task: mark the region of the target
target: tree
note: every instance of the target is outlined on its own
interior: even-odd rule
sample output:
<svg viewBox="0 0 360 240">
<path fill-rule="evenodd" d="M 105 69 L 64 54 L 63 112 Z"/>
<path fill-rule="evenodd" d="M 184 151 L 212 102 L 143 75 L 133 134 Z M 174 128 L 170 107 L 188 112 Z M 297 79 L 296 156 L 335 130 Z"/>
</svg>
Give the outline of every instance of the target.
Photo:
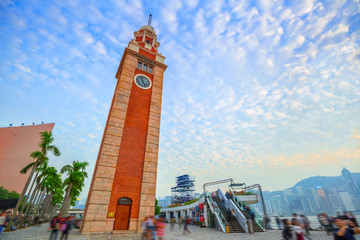
<svg viewBox="0 0 360 240">
<path fill-rule="evenodd" d="M 84 185 L 84 181 L 87 176 L 88 176 L 85 170 L 86 168 L 89 164 L 86 162 L 73 161 L 72 165 L 67 165 L 62 168 L 60 172 L 61 173 L 67 173 L 67 177 L 64 181 L 64 185 L 66 188 L 66 193 L 64 199 L 64 200 L 60 213 L 63 216 L 67 216 L 70 205 L 74 205 L 77 197 L 80 195 L 82 188 Z"/>
<path fill-rule="evenodd" d="M 0 200 L 7 199 L 19 199 L 20 195 L 20 194 L 15 191 L 8 191 L 5 187 L 1 186 L 0 187 Z"/>
<path fill-rule="evenodd" d="M 155 199 L 155 208 L 154 215 L 159 215 L 161 210 L 161 208 L 162 207 L 158 206 L 158 201 L 159 200 Z"/>
<path fill-rule="evenodd" d="M 6 231 L 9 231 L 10 229 L 16 214 L 19 209 L 20 205 L 23 200 L 26 193 L 29 185 L 36 169 L 41 166 L 48 161 L 47 152 L 51 152 L 56 156 L 60 156 L 61 154 L 59 150 L 56 146 L 51 144 L 54 142 L 54 138 L 51 132 L 43 131 L 45 132 L 40 132 L 41 138 L 39 145 L 39 146 L 41 150 L 39 151 L 32 152 L 29 156 L 36 160 L 23 168 L 20 172 L 22 174 L 26 174 L 28 170 L 32 169 L 31 170 L 31 172 L 26 182 L 17 204 L 14 210 L 14 214 L 12 216 L 6 229 Z M 35 177 L 35 180 L 37 177 L 38 171 Z"/>
</svg>

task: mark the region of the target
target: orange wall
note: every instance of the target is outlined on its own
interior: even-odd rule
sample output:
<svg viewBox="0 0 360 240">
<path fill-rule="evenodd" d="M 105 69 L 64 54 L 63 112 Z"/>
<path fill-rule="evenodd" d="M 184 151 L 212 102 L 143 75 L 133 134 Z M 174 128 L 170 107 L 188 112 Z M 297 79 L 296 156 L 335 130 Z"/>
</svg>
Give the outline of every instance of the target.
<svg viewBox="0 0 360 240">
<path fill-rule="evenodd" d="M 45 131 L 51 132 L 55 124 L 51 123 L 49 124 L 45 124 L 26 126 L 14 127 L 0 128 L 0 186 L 3 186 L 9 190 L 14 190 L 19 193 L 21 193 L 30 172 L 24 175 L 19 173 L 20 170 L 28 164 L 34 161 L 33 159 L 29 157 L 31 152 L 39 150 L 40 132 Z"/>
</svg>

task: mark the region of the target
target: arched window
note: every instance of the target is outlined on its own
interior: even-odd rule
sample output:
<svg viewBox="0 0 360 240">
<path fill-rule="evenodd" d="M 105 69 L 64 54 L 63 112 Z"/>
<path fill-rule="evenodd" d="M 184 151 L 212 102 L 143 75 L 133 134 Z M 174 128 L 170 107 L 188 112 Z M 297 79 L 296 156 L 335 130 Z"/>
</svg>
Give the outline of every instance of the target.
<svg viewBox="0 0 360 240">
<path fill-rule="evenodd" d="M 132 200 L 128 198 L 124 197 L 125 198 L 119 198 L 117 204 L 120 205 L 131 205 L 132 204 Z"/>
</svg>

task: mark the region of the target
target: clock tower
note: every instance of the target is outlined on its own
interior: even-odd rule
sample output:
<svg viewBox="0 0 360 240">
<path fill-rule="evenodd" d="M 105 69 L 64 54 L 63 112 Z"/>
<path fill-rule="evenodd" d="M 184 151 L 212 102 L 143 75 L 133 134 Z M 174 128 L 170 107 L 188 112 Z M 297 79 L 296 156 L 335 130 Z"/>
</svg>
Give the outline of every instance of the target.
<svg viewBox="0 0 360 240">
<path fill-rule="evenodd" d="M 164 63 L 165 57 L 157 51 L 160 45 L 153 27 L 146 24 L 134 33 L 134 37 L 125 49 L 116 75 L 117 82 L 105 128 L 96 163 L 84 213 L 83 222 L 81 229 L 81 234 L 104 233 L 116 233 L 141 232 L 141 222 L 147 215 L 154 215 L 158 153 L 162 95 L 163 79 L 164 72 L 167 67 Z"/>
</svg>

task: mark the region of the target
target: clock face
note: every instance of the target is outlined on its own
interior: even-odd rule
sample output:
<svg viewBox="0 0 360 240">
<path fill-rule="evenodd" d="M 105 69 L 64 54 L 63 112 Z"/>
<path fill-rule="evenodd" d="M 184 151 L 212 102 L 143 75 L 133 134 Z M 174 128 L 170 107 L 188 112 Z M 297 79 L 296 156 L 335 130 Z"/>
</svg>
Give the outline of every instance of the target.
<svg viewBox="0 0 360 240">
<path fill-rule="evenodd" d="M 149 78 L 148 78 L 144 75 L 136 75 L 134 80 L 135 80 L 136 85 L 140 87 L 141 88 L 145 89 L 149 89 L 151 86 L 151 82 Z"/>
</svg>

